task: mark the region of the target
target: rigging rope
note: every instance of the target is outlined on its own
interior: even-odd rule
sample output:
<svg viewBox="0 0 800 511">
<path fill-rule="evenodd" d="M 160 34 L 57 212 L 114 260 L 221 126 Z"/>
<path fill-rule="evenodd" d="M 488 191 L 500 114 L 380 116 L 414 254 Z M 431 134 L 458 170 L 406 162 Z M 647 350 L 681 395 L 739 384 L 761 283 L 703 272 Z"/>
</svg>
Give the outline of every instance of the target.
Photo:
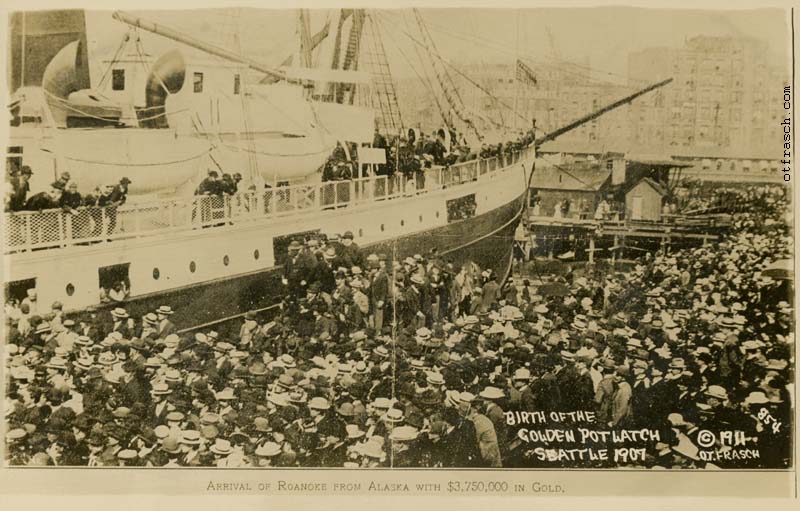
<svg viewBox="0 0 800 511">
<path fill-rule="evenodd" d="M 101 89 L 113 65 L 117 62 L 121 52 L 126 48 L 130 40 L 130 35 L 133 30 L 129 28 L 123 39 L 117 49 L 109 64 L 106 68 L 96 88 L 97 90 Z"/>
<path fill-rule="evenodd" d="M 411 60 L 401 48 L 397 40 L 393 37 L 389 31 L 385 31 L 385 32 L 395 44 L 395 48 L 400 52 L 401 56 L 405 59 L 409 66 L 434 100 L 436 103 L 438 111 L 444 122 L 447 126 L 449 122 L 446 118 L 442 109 L 429 82 L 421 76 L 414 65 Z M 380 21 L 381 27 L 383 27 L 383 21 Z"/>
<path fill-rule="evenodd" d="M 128 162 L 122 163 L 118 163 L 101 161 L 84 159 L 67 156 L 63 158 L 73 161 L 84 163 L 120 167 L 149 167 L 169 165 L 173 165 L 198 159 L 210 153 L 211 149 L 187 158 L 165 162 L 143 163 L 132 163 Z"/>
<path fill-rule="evenodd" d="M 508 109 L 527 122 L 529 120 L 515 111 L 515 109 L 506 103 L 502 101 L 489 91 L 471 78 L 465 73 L 449 62 L 437 53 L 433 55 L 461 76 L 465 78 L 468 82 L 492 98 L 494 101 Z M 424 47 L 424 44 L 416 39 L 406 31 L 399 29 L 417 45 Z M 504 123 L 503 126 L 507 126 Z"/>
</svg>

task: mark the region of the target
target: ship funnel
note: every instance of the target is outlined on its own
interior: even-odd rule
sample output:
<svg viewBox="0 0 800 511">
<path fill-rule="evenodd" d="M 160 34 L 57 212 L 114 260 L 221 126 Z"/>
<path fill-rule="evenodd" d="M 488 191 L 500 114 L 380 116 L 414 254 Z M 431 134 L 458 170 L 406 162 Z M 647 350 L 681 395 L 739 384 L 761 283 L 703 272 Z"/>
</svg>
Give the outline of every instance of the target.
<svg viewBox="0 0 800 511">
<path fill-rule="evenodd" d="M 42 87 L 46 93 L 48 103 L 51 108 L 56 126 L 66 126 L 66 119 L 70 112 L 65 106 L 70 94 L 89 87 L 89 77 L 87 64 L 85 59 L 86 53 L 80 40 L 76 40 L 66 45 L 53 57 L 44 70 L 42 77 Z"/>
<path fill-rule="evenodd" d="M 141 126 L 148 128 L 169 128 L 165 112 L 166 98 L 171 94 L 175 94 L 181 90 L 184 84 L 186 72 L 186 64 L 180 51 L 176 49 L 168 52 L 161 56 L 152 67 L 146 83 L 145 95 L 147 108 L 138 112 Z"/>
</svg>

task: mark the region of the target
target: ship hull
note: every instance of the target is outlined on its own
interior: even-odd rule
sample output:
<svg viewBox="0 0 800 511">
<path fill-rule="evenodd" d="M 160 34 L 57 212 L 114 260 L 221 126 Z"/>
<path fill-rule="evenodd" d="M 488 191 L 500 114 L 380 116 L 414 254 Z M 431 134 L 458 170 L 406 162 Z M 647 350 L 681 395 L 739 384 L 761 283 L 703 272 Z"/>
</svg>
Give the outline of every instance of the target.
<svg viewBox="0 0 800 511">
<path fill-rule="evenodd" d="M 457 266 L 468 260 L 502 274 L 508 270 L 514 231 L 522 213 L 532 154 L 525 154 L 503 165 L 490 166 L 487 161 L 469 163 L 474 173 L 463 177 L 470 167 L 451 169 L 461 176 L 456 184 L 419 189 L 413 186 L 379 197 L 360 198 L 353 182 L 344 182 L 349 199 L 343 203 L 282 211 L 276 204 L 286 192 L 276 191 L 270 195 L 270 212 L 263 216 L 244 216 L 199 227 L 188 219 L 200 219 L 188 210 L 183 213 L 173 208 L 133 210 L 117 216 L 117 226 L 123 228 L 116 239 L 54 245 L 18 246 L 6 256 L 7 282 L 24 296 L 25 289 L 35 288 L 42 306 L 60 301 L 66 311 L 78 311 L 94 305 L 106 309 L 115 305 L 99 302 L 101 287 L 110 285 L 107 272 L 123 270 L 130 285 L 130 296 L 123 304 L 135 318 L 166 304 L 175 310 L 174 322 L 180 329 L 216 323 L 254 309 L 270 314 L 287 290 L 281 285 L 282 265 L 288 242 L 315 234 L 353 232 L 356 242 L 366 252 L 384 253 L 392 259 L 435 250 Z M 281 204 L 299 206 L 302 196 Z M 51 222 L 38 228 L 57 226 Z M 175 227 L 185 215 L 181 228 Z"/>
<path fill-rule="evenodd" d="M 214 325 L 239 316 L 250 310 L 256 310 L 267 317 L 275 313 L 287 290 L 281 282 L 283 274 L 282 267 L 277 266 L 265 270 L 237 276 L 221 278 L 199 284 L 137 298 L 124 304 L 131 315 L 137 317 L 156 309 L 163 304 L 169 304 L 176 312 L 172 319 L 177 325 L 197 327 Z M 385 254 L 390 257 L 401 259 L 416 254 L 424 254 L 435 248 L 446 260 L 453 262 L 456 268 L 468 261 L 474 262 L 484 269 L 490 269 L 497 273 L 506 274 L 510 267 L 514 231 L 520 219 L 524 197 L 522 196 L 497 209 L 475 217 L 423 232 L 362 246 L 363 251 Z"/>
</svg>

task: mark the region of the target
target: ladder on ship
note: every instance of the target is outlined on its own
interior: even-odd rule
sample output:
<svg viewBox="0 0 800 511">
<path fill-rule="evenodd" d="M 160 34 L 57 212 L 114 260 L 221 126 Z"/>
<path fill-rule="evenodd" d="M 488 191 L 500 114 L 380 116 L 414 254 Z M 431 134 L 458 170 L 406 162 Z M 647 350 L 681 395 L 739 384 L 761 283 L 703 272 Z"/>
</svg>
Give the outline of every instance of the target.
<svg viewBox="0 0 800 511">
<path fill-rule="evenodd" d="M 395 87 L 382 39 L 377 26 L 377 19 L 368 14 L 366 22 L 365 39 L 361 55 L 364 60 L 364 67 L 371 72 L 373 79 L 372 85 L 373 89 L 373 106 L 377 111 L 376 121 L 380 132 L 386 134 L 391 133 L 395 134 L 404 129 Z"/>
<path fill-rule="evenodd" d="M 365 17 L 365 13 L 363 9 L 357 9 L 352 11 L 352 22 L 348 37 L 347 45 L 341 67 L 342 70 L 348 70 L 357 71 L 359 67 L 359 60 Z M 337 86 L 336 102 L 343 104 L 354 104 L 356 84 L 348 84 L 342 83 Z"/>
</svg>

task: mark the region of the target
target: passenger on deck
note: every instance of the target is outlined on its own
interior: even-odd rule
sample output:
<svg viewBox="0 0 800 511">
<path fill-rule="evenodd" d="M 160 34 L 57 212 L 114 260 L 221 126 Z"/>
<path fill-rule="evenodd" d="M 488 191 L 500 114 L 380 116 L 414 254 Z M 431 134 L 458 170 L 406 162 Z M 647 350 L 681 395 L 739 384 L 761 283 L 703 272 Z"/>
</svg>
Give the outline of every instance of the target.
<svg viewBox="0 0 800 511">
<path fill-rule="evenodd" d="M 66 212 L 77 214 L 76 210 L 83 205 L 83 199 L 78 190 L 78 184 L 74 181 L 70 181 L 67 186 L 66 189 L 62 194 L 59 200 L 59 206 Z"/>
<path fill-rule="evenodd" d="M 24 209 L 26 203 L 27 195 L 30 190 L 30 185 L 29 181 L 32 174 L 32 169 L 28 166 L 23 166 L 19 174 L 14 176 L 10 180 L 10 185 L 11 195 L 9 200 L 8 209 L 12 211 L 19 211 Z"/>
<path fill-rule="evenodd" d="M 219 175 L 216 171 L 210 170 L 207 177 L 200 183 L 195 192 L 195 195 L 221 195 L 223 192 L 223 186 L 219 179 Z"/>
<path fill-rule="evenodd" d="M 61 196 L 61 191 L 54 182 L 48 191 L 39 192 L 28 199 L 26 203 L 26 209 L 30 211 L 42 211 L 57 208 L 59 204 L 59 200 Z"/>
<path fill-rule="evenodd" d="M 67 185 L 71 179 L 71 176 L 69 172 L 63 172 L 59 177 L 54 183 L 54 186 L 63 191 L 65 190 Z"/>
</svg>

